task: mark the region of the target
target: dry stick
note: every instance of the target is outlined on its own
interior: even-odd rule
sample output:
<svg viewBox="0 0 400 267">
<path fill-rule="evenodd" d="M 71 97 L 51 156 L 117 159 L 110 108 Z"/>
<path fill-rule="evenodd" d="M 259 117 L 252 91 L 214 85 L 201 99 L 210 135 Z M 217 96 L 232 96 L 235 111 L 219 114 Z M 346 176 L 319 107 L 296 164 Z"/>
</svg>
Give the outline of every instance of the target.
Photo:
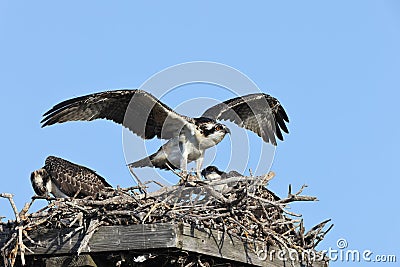
<svg viewBox="0 0 400 267">
<path fill-rule="evenodd" d="M 306 238 L 312 236 L 312 240 L 315 241 L 315 240 L 319 241 L 323 239 L 324 235 L 334 226 L 332 225 L 330 226 L 327 231 L 323 232 L 323 229 L 327 223 L 331 221 L 331 218 L 320 223 L 313 227 L 305 234 L 304 238 Z M 313 247 L 317 246 L 312 242 L 309 245 L 308 243 L 309 247 Z M 320 235 L 321 233 L 321 237 Z"/>
<path fill-rule="evenodd" d="M 79 220 L 79 226 L 82 226 L 83 222 L 83 213 L 81 212 L 79 212 L 75 217 L 73 221 L 70 223 L 68 227 L 72 227 L 75 223 L 76 222 Z"/>
<path fill-rule="evenodd" d="M 173 186 L 169 187 L 165 187 L 158 190 L 154 192 L 146 194 L 148 195 L 146 196 L 143 194 L 139 196 L 138 195 L 138 199 L 152 198 L 156 198 L 164 194 L 167 194 L 171 192 L 175 191 L 180 188 L 182 188 L 182 186 Z"/>
<path fill-rule="evenodd" d="M 229 200 L 226 198 L 219 192 L 215 190 L 211 187 L 207 186 L 204 186 L 204 188 L 207 192 L 208 193 L 215 198 L 223 202 L 224 203 L 229 203 Z"/>
<path fill-rule="evenodd" d="M 300 235 L 301 241 L 300 239 L 301 243 L 301 246 L 304 246 L 305 244 L 304 233 L 305 231 L 303 221 L 302 219 L 299 226 L 300 228 L 299 227 L 299 232 L 298 234 Z"/>
<path fill-rule="evenodd" d="M 26 230 L 23 230 L 23 235 L 28 239 L 30 243 L 36 246 L 43 246 L 40 241 L 38 242 L 34 241 L 28 234 Z"/>
<path fill-rule="evenodd" d="M 289 234 L 293 231 L 296 230 L 296 229 L 301 227 L 300 224 L 293 224 L 290 226 L 292 226 L 291 228 L 282 234 L 280 235 L 285 236 Z"/>
<path fill-rule="evenodd" d="M 7 263 L 7 256 L 5 252 L 6 249 L 10 246 L 13 241 L 17 239 L 17 233 L 14 232 L 11 237 L 1 249 L 1 252 L 3 256 L 3 261 L 5 266 L 9 265 Z"/>
<path fill-rule="evenodd" d="M 187 182 L 190 175 L 191 174 L 184 172 L 186 173 L 181 172 L 181 173 L 176 172 L 176 170 L 171 167 L 169 163 L 166 163 L 166 166 L 176 175 L 180 178 L 179 183 L 178 181 L 178 185 L 182 185 L 183 183 Z"/>
<path fill-rule="evenodd" d="M 277 233 L 276 233 L 270 229 L 266 229 L 267 234 L 269 234 L 276 240 L 285 248 L 288 253 L 290 253 L 290 249 L 287 244 L 288 243 L 290 243 L 290 241 L 283 236 L 279 237 Z M 291 266 L 293 266 L 294 267 L 294 263 L 292 259 L 290 260 Z M 284 240 L 281 239 L 283 238 Z"/>
<path fill-rule="evenodd" d="M 28 211 L 34 202 L 36 200 L 32 199 L 31 200 L 29 203 L 25 203 L 24 207 L 23 208 L 19 214 L 20 218 L 23 220 L 27 219 L 26 218 L 26 215 Z"/>
<path fill-rule="evenodd" d="M 256 187 L 261 185 L 265 185 L 275 177 L 275 173 L 272 171 L 269 172 L 269 173 L 265 175 L 261 178 L 255 178 L 256 182 L 252 185 L 252 189 L 256 188 Z"/>
<path fill-rule="evenodd" d="M 207 181 L 203 181 L 206 185 L 213 186 L 217 185 L 241 182 L 252 181 L 257 181 L 258 179 L 253 177 L 239 176 L 233 176 L 235 177 L 230 177 L 225 179 L 215 180 L 209 182 Z"/>
<path fill-rule="evenodd" d="M 159 206 L 167 206 L 167 204 L 166 204 L 169 199 L 172 198 L 172 195 L 171 195 L 161 202 L 157 203 L 154 205 L 152 207 L 142 221 L 142 224 L 144 224 L 146 220 L 155 209 Z"/>
<path fill-rule="evenodd" d="M 121 204 L 128 204 L 132 203 L 132 200 L 136 200 L 134 201 L 137 202 L 136 198 L 126 195 L 118 195 L 120 196 L 116 196 L 106 199 L 102 200 L 76 199 L 75 201 L 77 204 L 91 206 L 104 206 L 114 204 L 114 205 Z"/>
<path fill-rule="evenodd" d="M 300 196 L 296 196 L 295 195 L 296 199 L 284 199 L 284 200 L 281 205 L 281 201 L 276 202 L 265 199 L 261 197 L 256 196 L 252 194 L 249 194 L 247 195 L 257 200 L 259 200 L 268 204 L 270 205 L 266 207 L 276 207 L 280 209 L 283 212 L 289 215 L 296 217 L 301 217 L 302 215 L 291 212 L 283 208 L 282 204 L 285 204 L 294 201 L 302 201 L 298 199 L 300 199 Z M 306 197 L 307 201 L 314 201 L 312 198 L 314 197 Z"/>
<path fill-rule="evenodd" d="M 324 232 L 322 234 L 315 243 L 314 247 L 316 247 L 324 238 L 327 233 L 333 228 L 334 224 L 331 224 L 328 229 Z"/>
<path fill-rule="evenodd" d="M 133 170 L 133 168 L 129 165 L 128 164 L 129 168 L 129 169 L 131 173 L 135 178 L 138 184 L 139 188 L 139 190 L 145 194 L 147 194 L 146 186 L 142 183 L 138 176 L 137 176 Z"/>
<path fill-rule="evenodd" d="M 183 267 L 191 267 L 196 264 L 195 262 L 191 262 L 187 264 Z"/>
<path fill-rule="evenodd" d="M 86 234 L 81 242 L 81 243 L 77 251 L 77 253 L 79 256 L 81 252 L 88 247 L 88 244 L 91 238 L 95 232 L 103 223 L 104 222 L 99 222 L 98 218 L 97 219 L 91 220 Z M 90 247 L 88 250 L 89 250 L 90 253 Z"/>
<path fill-rule="evenodd" d="M 253 177 L 253 173 L 251 167 L 249 170 L 250 177 Z"/>
<path fill-rule="evenodd" d="M 23 228 L 20 226 L 17 227 L 18 231 L 18 241 L 17 246 L 19 246 L 21 261 L 22 265 L 25 265 L 25 247 L 23 243 L 23 239 L 22 230 Z"/>
<path fill-rule="evenodd" d="M 21 222 L 20 221 L 19 213 L 17 208 L 13 199 L 13 195 L 9 193 L 0 193 L 0 197 L 5 198 L 7 198 L 8 199 L 11 206 L 15 215 L 17 223 Z"/>
<path fill-rule="evenodd" d="M 208 265 L 203 264 L 200 259 L 201 256 L 199 254 L 197 257 L 197 261 L 200 267 L 207 267 Z"/>
<path fill-rule="evenodd" d="M 297 193 L 293 194 L 291 192 L 292 188 L 291 185 L 289 185 L 288 194 L 287 198 L 276 201 L 280 204 L 285 204 L 290 202 L 301 201 L 317 201 L 319 200 L 315 197 L 311 196 L 300 196 L 300 195 L 307 186 L 307 185 L 304 184 Z"/>
<path fill-rule="evenodd" d="M 23 231 L 23 226 L 20 225 L 21 221 L 21 219 L 18 211 L 14 201 L 13 199 L 13 195 L 8 193 L 0 193 L 0 197 L 7 198 L 9 201 L 15 215 L 18 226 L 17 225 L 16 229 L 18 232 L 18 236 L 16 248 L 18 249 L 19 247 L 21 260 L 22 265 L 25 265 L 25 250 L 26 246 L 23 243 L 23 234 L 22 229 Z"/>
<path fill-rule="evenodd" d="M 49 201 L 57 200 L 57 198 L 48 196 L 41 196 L 35 195 L 30 198 L 35 200 L 38 199 L 43 199 Z"/>
<path fill-rule="evenodd" d="M 150 180 L 148 181 L 147 181 L 143 184 L 147 184 L 154 183 L 162 188 L 166 186 L 161 183 L 155 180 Z"/>
<path fill-rule="evenodd" d="M 73 202 L 71 202 L 67 199 L 66 199 L 62 202 L 68 206 L 74 207 L 75 208 L 83 212 L 83 213 L 87 213 L 89 212 L 88 209 L 85 208 L 80 206 L 74 202 L 82 203 L 81 200 L 76 199 L 72 199 Z"/>
<path fill-rule="evenodd" d="M 80 226 L 76 228 L 74 228 L 74 230 L 65 235 L 65 239 L 68 240 L 70 238 L 76 233 L 82 230 L 83 228 L 84 230 L 84 226 Z"/>
</svg>

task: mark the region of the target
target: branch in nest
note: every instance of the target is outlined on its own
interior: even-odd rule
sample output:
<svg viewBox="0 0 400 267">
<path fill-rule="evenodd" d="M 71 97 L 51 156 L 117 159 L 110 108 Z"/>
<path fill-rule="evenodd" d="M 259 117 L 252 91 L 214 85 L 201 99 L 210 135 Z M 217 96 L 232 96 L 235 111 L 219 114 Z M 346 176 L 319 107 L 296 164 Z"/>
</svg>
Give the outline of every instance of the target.
<svg viewBox="0 0 400 267">
<path fill-rule="evenodd" d="M 93 219 L 92 221 L 91 219 L 89 226 L 83 239 L 77 251 L 77 253 L 79 256 L 81 252 L 87 248 L 90 253 L 90 247 L 89 249 L 88 244 L 91 238 L 95 232 L 103 223 L 97 219 Z"/>
<path fill-rule="evenodd" d="M 5 198 L 7 198 L 8 199 L 13 211 L 17 222 L 19 223 L 21 221 L 18 210 L 13 199 L 13 195 L 9 193 L 0 193 L 0 197 Z"/>
</svg>

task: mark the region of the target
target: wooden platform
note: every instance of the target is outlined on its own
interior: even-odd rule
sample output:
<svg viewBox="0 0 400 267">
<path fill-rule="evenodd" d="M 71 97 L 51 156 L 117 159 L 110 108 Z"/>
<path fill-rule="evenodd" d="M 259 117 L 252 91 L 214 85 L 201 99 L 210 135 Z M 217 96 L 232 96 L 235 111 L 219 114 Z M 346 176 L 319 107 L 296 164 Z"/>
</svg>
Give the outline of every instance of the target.
<svg viewBox="0 0 400 267">
<path fill-rule="evenodd" d="M 278 254 L 283 250 L 272 247 L 266 248 L 261 244 L 249 244 L 221 232 L 207 230 L 201 231 L 182 224 L 161 223 L 157 224 L 150 224 L 123 226 L 102 226 L 92 237 L 87 248 L 77 257 L 77 250 L 83 238 L 82 232 L 78 232 L 67 238 L 67 234 L 72 233 L 73 229 L 34 231 L 29 232 L 30 237 L 37 242 L 40 242 L 41 246 L 32 245 L 28 240 L 23 241 L 34 253 L 26 252 L 28 266 L 73 266 L 107 266 L 105 262 L 111 255 L 125 255 L 132 254 L 139 260 L 138 256 L 156 254 L 162 252 L 167 255 L 171 253 L 184 253 L 211 257 L 231 263 L 231 266 L 291 266 L 290 261 L 282 260 L 282 256 Z M 0 248 L 4 246 L 11 235 L 6 232 L 0 232 Z M 312 263 L 312 266 L 323 267 L 328 266 L 326 260 Z M 157 266 L 150 264 L 151 258 L 136 266 Z M 308 266 L 295 260 L 294 267 Z M 253 250 L 257 246 L 258 256 Z"/>
</svg>

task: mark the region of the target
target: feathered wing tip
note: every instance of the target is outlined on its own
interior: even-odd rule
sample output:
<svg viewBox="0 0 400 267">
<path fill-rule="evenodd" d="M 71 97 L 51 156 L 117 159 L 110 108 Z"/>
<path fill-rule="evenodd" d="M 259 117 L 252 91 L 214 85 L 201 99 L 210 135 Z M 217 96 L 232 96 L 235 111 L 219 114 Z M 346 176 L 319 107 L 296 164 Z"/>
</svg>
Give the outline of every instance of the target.
<svg viewBox="0 0 400 267">
<path fill-rule="evenodd" d="M 98 119 L 106 119 L 122 125 L 137 135 L 144 139 L 151 139 L 155 137 L 163 139 L 168 139 L 173 138 L 178 131 L 188 123 L 188 118 L 177 113 L 149 93 L 142 90 L 134 89 L 121 90 L 106 91 L 78 97 L 64 101 L 56 105 L 44 114 L 41 122 L 43 127 L 58 123 L 62 123 L 70 121 L 90 121 Z"/>
<path fill-rule="evenodd" d="M 228 120 L 233 122 L 242 127 L 252 131 L 262 138 L 265 142 L 269 142 L 274 145 L 277 144 L 275 136 L 279 139 L 283 141 L 283 135 L 281 131 L 288 133 L 288 129 L 285 123 L 289 122 L 288 115 L 278 100 L 271 96 L 264 93 L 256 93 L 230 99 L 214 106 L 205 111 L 202 116 L 216 120 Z"/>
<path fill-rule="evenodd" d="M 120 124 L 124 123 L 123 122 L 126 109 L 130 101 L 136 90 L 116 90 L 112 91 L 106 91 L 78 97 L 66 100 L 57 104 L 43 114 L 43 118 L 41 121 L 43 127 L 52 125 L 57 123 L 61 123 L 69 121 L 90 121 L 96 119 L 108 119 Z"/>
</svg>

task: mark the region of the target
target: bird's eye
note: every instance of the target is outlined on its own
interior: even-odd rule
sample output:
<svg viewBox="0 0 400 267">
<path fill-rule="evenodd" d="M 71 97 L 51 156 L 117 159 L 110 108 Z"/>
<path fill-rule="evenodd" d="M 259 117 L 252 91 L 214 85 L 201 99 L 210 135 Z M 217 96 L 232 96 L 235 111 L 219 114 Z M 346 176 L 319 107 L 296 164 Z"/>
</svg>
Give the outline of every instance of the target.
<svg viewBox="0 0 400 267">
<path fill-rule="evenodd" d="M 222 130 L 222 126 L 221 125 L 217 125 L 215 128 L 217 132 L 218 131 Z"/>
</svg>

